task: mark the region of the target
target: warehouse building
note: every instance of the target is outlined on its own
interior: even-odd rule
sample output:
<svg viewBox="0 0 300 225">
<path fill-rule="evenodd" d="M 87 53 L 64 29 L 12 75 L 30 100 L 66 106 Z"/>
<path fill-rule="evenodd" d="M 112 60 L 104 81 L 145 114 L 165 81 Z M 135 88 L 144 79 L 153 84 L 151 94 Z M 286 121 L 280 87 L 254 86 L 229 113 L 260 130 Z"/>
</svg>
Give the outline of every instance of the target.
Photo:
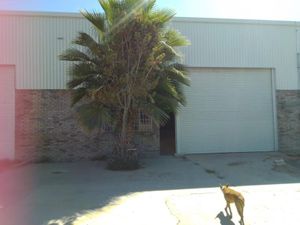
<svg viewBox="0 0 300 225">
<path fill-rule="evenodd" d="M 188 104 L 181 109 L 178 115 L 172 116 L 167 125 L 158 129 L 148 117 L 142 116 L 138 122 L 138 134 L 135 139 L 140 150 L 164 154 L 181 154 L 272 151 L 300 151 L 300 77 L 299 73 L 300 61 L 300 23 L 292 22 L 189 18 L 174 18 L 170 25 L 190 39 L 191 45 L 182 49 L 183 59 L 190 71 L 191 87 L 185 89 Z M 98 131 L 88 134 L 78 126 L 74 109 L 70 109 L 70 91 L 66 89 L 69 64 L 59 60 L 58 55 L 71 46 L 71 42 L 77 35 L 79 31 L 91 32 L 90 24 L 78 14 L 70 13 L 0 12 L 0 159 L 52 160 L 57 161 L 88 159 L 95 159 L 112 148 L 112 138 L 109 132 L 102 135 Z"/>
</svg>

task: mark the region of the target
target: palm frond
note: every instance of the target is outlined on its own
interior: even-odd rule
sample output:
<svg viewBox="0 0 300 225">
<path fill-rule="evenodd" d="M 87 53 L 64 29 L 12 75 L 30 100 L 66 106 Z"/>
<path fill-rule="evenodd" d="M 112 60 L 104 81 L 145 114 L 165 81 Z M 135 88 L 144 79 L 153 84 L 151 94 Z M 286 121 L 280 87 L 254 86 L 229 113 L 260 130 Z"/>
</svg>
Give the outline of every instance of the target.
<svg viewBox="0 0 300 225">
<path fill-rule="evenodd" d="M 169 78 L 173 81 L 175 81 L 185 85 L 188 86 L 190 85 L 190 80 L 185 74 L 185 72 L 175 68 L 174 66 L 169 66 L 169 67 L 164 70 L 164 71 Z"/>
<path fill-rule="evenodd" d="M 98 32 L 99 35 L 102 36 L 105 34 L 106 30 L 106 24 L 105 15 L 102 14 L 94 11 L 92 12 L 85 11 L 81 11 L 81 14 L 90 22 L 91 22 Z"/>
<path fill-rule="evenodd" d="M 87 94 L 87 89 L 85 88 L 81 88 L 83 87 L 76 89 L 72 91 L 72 96 L 71 105 L 72 107 L 77 103 L 81 101 Z"/>
<path fill-rule="evenodd" d="M 164 27 L 166 23 L 170 22 L 171 19 L 175 16 L 175 12 L 173 10 L 165 9 L 161 9 L 163 10 L 159 10 L 152 12 L 151 16 L 152 22 L 153 22 L 160 25 L 162 27 Z"/>
<path fill-rule="evenodd" d="M 100 128 L 103 124 L 111 123 L 112 119 L 110 111 L 111 110 L 98 102 L 91 102 L 89 103 L 80 105 L 76 110 L 77 111 L 78 119 L 83 128 L 88 129 L 86 130 L 91 131 L 96 128 Z"/>
<path fill-rule="evenodd" d="M 157 125 L 158 124 L 162 125 L 164 124 L 168 121 L 169 117 L 169 116 L 168 112 L 164 111 L 164 109 L 159 107 L 159 105 L 148 102 L 143 102 L 143 101 L 139 103 L 139 108 L 148 115 L 151 115 L 151 117 Z"/>
<path fill-rule="evenodd" d="M 88 63 L 83 62 L 76 64 L 72 65 L 71 69 L 69 73 L 70 73 L 69 75 L 75 79 L 78 78 L 83 78 L 87 76 L 94 75 L 98 74 L 96 70 L 96 66 L 93 66 L 95 65 Z"/>
<path fill-rule="evenodd" d="M 112 0 L 98 0 L 99 2 L 99 3 L 104 11 L 105 17 L 108 24 L 111 25 L 111 23 L 113 19 L 113 14 L 112 10 L 111 5 Z"/>
<path fill-rule="evenodd" d="M 165 33 L 164 37 L 166 41 L 167 44 L 173 47 L 185 46 L 190 45 L 190 42 L 186 39 L 187 38 L 178 32 L 178 31 L 170 29 Z"/>
<path fill-rule="evenodd" d="M 174 48 L 165 41 L 163 40 L 162 39 L 159 43 L 159 44 L 156 49 L 158 55 L 164 54 L 164 59 L 159 61 L 175 61 L 179 60 L 181 56 L 178 53 Z"/>
<path fill-rule="evenodd" d="M 168 113 L 176 112 L 178 110 L 179 104 L 178 100 L 175 98 L 171 96 L 168 96 L 164 94 L 158 94 L 154 97 L 156 104 L 156 106 L 162 109 L 167 113 L 170 114 Z"/>
<path fill-rule="evenodd" d="M 105 54 L 105 50 L 101 44 L 100 44 L 96 41 L 88 34 L 83 32 L 79 32 L 79 34 L 77 38 L 73 41 L 73 43 L 87 48 L 95 55 L 97 56 L 98 55 Z"/>
<path fill-rule="evenodd" d="M 156 2 L 156 0 L 147 0 L 145 4 L 144 9 L 145 13 L 149 13 L 154 9 Z"/>
<path fill-rule="evenodd" d="M 92 62 L 93 60 L 86 54 L 79 50 L 74 48 L 69 48 L 71 49 L 68 49 L 63 53 L 59 56 L 60 60 L 68 61 L 79 62 Z"/>
</svg>

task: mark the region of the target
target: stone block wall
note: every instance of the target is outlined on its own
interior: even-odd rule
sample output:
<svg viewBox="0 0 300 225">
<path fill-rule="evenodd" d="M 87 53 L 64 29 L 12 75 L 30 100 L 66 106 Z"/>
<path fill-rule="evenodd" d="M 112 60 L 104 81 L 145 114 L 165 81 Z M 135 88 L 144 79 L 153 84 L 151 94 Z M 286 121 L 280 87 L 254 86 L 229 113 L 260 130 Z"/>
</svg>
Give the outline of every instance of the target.
<svg viewBox="0 0 300 225">
<path fill-rule="evenodd" d="M 16 123 L 15 127 L 16 145 L 16 159 L 23 160 L 29 160 L 38 161 L 42 160 L 59 161 L 71 161 L 95 159 L 98 157 L 111 151 L 113 144 L 113 137 L 110 133 L 100 134 L 98 130 L 90 133 L 83 130 L 80 126 L 77 120 L 75 111 L 70 106 L 71 102 L 71 92 L 67 90 L 16 90 Z M 152 132 L 140 133 L 135 137 L 138 149 L 143 152 L 159 152 L 159 129 L 155 125 Z"/>
<path fill-rule="evenodd" d="M 279 151 L 285 151 L 300 152 L 300 91 L 292 90 L 278 90 L 276 96 L 277 94 L 277 109 L 278 127 L 278 131 Z"/>
</svg>

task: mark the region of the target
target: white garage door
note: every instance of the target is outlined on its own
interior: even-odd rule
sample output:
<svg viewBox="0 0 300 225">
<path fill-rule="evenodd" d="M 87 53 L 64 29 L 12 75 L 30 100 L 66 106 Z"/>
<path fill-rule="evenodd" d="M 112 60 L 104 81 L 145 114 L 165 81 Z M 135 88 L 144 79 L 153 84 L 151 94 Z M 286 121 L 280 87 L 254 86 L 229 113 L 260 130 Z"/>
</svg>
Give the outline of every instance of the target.
<svg viewBox="0 0 300 225">
<path fill-rule="evenodd" d="M 14 159 L 14 143 L 15 135 L 14 131 L 15 125 L 15 75 L 14 67 L 10 66 L 0 66 L 0 160 L 7 159 Z"/>
<path fill-rule="evenodd" d="M 187 106 L 182 108 L 177 118 L 176 125 L 177 153 L 181 154 L 200 153 L 244 152 L 273 151 L 276 149 L 273 102 L 272 74 L 270 69 L 215 69 L 193 69 L 191 72 L 191 87 L 186 88 Z"/>
</svg>

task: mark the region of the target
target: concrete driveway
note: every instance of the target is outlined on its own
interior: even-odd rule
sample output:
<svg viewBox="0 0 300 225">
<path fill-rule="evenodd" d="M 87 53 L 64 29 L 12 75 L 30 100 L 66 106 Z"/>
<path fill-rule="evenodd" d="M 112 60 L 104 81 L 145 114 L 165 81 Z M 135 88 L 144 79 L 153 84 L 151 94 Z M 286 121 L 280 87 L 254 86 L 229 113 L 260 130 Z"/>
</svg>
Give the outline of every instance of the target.
<svg viewBox="0 0 300 225">
<path fill-rule="evenodd" d="M 246 153 L 242 154 L 225 154 L 197 155 L 181 157 L 153 157 L 142 160 L 143 168 L 135 171 L 123 172 L 109 171 L 105 169 L 105 162 L 59 163 L 30 165 L 0 172 L 0 225 L 109 225 L 152 225 L 156 224 L 169 225 L 230 225 L 239 224 L 239 217 L 233 204 L 233 218 L 231 219 L 226 215 L 224 209 L 225 203 L 222 193 L 218 187 L 220 183 L 228 183 L 232 185 L 244 195 L 246 201 L 245 212 L 245 225 L 255 225 L 298 224 L 300 220 L 299 208 L 300 202 L 300 161 L 295 157 L 290 157 L 277 153 Z"/>
</svg>

